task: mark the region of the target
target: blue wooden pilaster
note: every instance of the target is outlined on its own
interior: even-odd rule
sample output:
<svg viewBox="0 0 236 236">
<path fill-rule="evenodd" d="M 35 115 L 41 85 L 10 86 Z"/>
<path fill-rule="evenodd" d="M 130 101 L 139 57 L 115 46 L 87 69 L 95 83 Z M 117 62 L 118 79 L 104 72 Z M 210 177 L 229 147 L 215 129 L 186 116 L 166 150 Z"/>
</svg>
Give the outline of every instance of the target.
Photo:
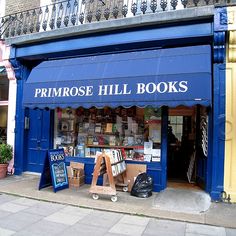
<svg viewBox="0 0 236 236">
<path fill-rule="evenodd" d="M 18 175 L 22 173 L 24 168 L 23 166 L 24 162 L 24 157 L 25 157 L 24 153 L 25 149 L 24 140 L 24 123 L 25 111 L 22 105 L 23 91 L 24 81 L 28 76 L 30 71 L 17 60 L 11 60 L 11 64 L 13 65 L 17 82 L 17 86 L 16 105 L 15 126 L 15 134 L 14 161 L 15 174 Z"/>
<path fill-rule="evenodd" d="M 224 177 L 224 165 L 225 137 L 225 75 L 225 67 L 226 51 L 227 17 L 227 11 L 225 7 L 221 8 L 216 8 L 214 20 L 214 50 L 213 73 L 213 107 L 212 116 L 213 120 L 212 133 L 213 140 L 212 147 L 212 154 L 208 163 L 210 166 L 211 180 L 211 184 L 210 193 L 212 200 L 220 200 L 223 189 Z"/>
</svg>

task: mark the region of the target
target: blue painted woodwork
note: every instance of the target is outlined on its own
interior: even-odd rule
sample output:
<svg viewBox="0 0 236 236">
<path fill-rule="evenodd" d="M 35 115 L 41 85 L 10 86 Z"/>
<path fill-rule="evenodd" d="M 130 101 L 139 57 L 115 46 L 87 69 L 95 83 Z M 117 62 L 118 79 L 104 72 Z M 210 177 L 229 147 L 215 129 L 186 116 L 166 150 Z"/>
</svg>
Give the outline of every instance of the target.
<svg viewBox="0 0 236 236">
<path fill-rule="evenodd" d="M 85 180 L 85 184 L 91 184 L 92 180 L 92 175 L 94 168 L 95 164 L 94 162 L 94 158 L 90 158 L 72 157 L 66 157 L 67 166 L 68 164 L 69 166 L 69 162 L 74 161 L 72 162 L 77 162 L 84 163 Z M 102 176 L 99 176 L 97 183 L 98 185 L 102 185 L 103 184 L 103 180 Z"/>
<path fill-rule="evenodd" d="M 94 106 L 101 107 L 108 106 L 113 107 L 122 106 L 127 107 L 136 105 L 143 107 L 149 105 L 156 107 L 165 105 L 171 107 L 182 105 L 191 106 L 196 104 L 211 105 L 211 47 L 207 45 L 205 46 L 183 47 L 171 49 L 148 50 L 144 51 L 76 58 L 43 62 L 33 69 L 24 87 L 24 105 L 28 107 L 52 108 L 61 107 L 63 108 L 70 107 L 76 108 L 80 106 L 87 108 Z M 199 88 L 204 86 L 204 90 Z"/>
<path fill-rule="evenodd" d="M 227 7 L 217 7 L 219 8 L 215 8 L 214 21 L 214 31 L 227 31 L 228 29 L 228 22 Z"/>
<path fill-rule="evenodd" d="M 17 82 L 16 106 L 15 127 L 15 138 L 14 157 L 14 162 L 15 174 L 21 174 L 23 170 L 24 166 L 24 162 L 23 162 L 25 155 L 24 145 L 25 143 L 24 122 L 25 112 L 22 105 L 23 95 L 23 93 L 24 79 L 28 77 L 30 71 L 17 60 L 11 60 L 11 63 L 14 68 L 16 68 L 15 71 L 15 75 L 17 80 Z"/>
<path fill-rule="evenodd" d="M 205 37 L 213 35 L 212 24 L 210 23 L 200 23 L 198 24 L 193 24 L 178 26 L 178 25 L 160 28 L 148 29 L 143 29 L 134 31 L 124 32 L 114 32 L 100 35 L 84 36 L 79 36 L 75 39 L 66 39 L 43 43 L 41 42 L 35 45 L 23 46 L 16 48 L 11 54 L 11 58 L 25 58 L 29 57 L 38 59 L 48 57 L 59 57 L 63 55 L 75 55 L 74 53 L 79 50 L 90 49 L 94 52 L 98 48 L 102 47 L 113 46 L 114 49 L 116 45 L 125 45 L 149 42 L 154 42 L 163 41 L 159 46 L 166 45 L 165 41 L 169 40 L 178 39 L 178 41 L 174 43 L 177 44 L 180 39 L 187 38 L 191 41 L 201 37 Z M 60 52 L 60 55 L 57 53 Z"/>
<path fill-rule="evenodd" d="M 225 32 L 221 31 L 223 32 L 215 32 L 214 35 L 214 63 L 224 63 L 225 61 L 226 51 L 225 46 L 226 40 L 225 36 Z"/>
<path fill-rule="evenodd" d="M 223 191 L 224 169 L 224 160 L 225 128 L 225 77 L 226 73 L 225 64 L 214 64 L 214 91 L 213 98 L 214 96 L 213 115 L 213 150 L 211 163 L 212 167 L 212 171 L 211 188 L 210 194 L 213 200 L 219 200 L 221 191 Z"/>
<path fill-rule="evenodd" d="M 201 145 L 202 145 L 201 140 L 202 139 L 201 134 L 200 127 L 201 117 L 200 110 L 200 106 L 197 106 L 196 123 L 196 141 L 195 145 L 196 149 L 196 157 L 197 155 L 196 162 L 196 181 L 199 185 L 201 187 L 204 189 L 205 189 L 206 182 L 207 168 L 207 157 L 204 156 Z"/>
<path fill-rule="evenodd" d="M 208 112 L 208 153 L 206 166 L 207 168 L 205 187 L 206 192 L 210 193 L 212 184 L 212 171 L 213 165 L 212 167 L 213 155 L 213 139 L 214 141 L 213 132 L 213 111 L 212 107 L 209 107 L 208 110 L 209 114 Z M 223 176 L 223 173 L 222 174 Z"/>
<path fill-rule="evenodd" d="M 161 136 L 161 166 L 162 170 L 161 177 L 161 190 L 165 189 L 167 186 L 167 164 L 168 140 L 168 107 L 163 106 L 162 109 L 162 119 Z"/>
<path fill-rule="evenodd" d="M 50 123 L 50 119 L 51 111 L 49 110 L 33 109 L 29 109 L 28 115 L 29 119 L 29 129 L 25 131 L 26 137 L 25 153 L 26 153 L 24 160 L 25 164 L 25 170 L 33 172 L 37 172 L 41 173 L 44 164 L 44 160 L 47 155 L 47 151 L 51 148 L 50 137 L 51 133 L 50 135 L 52 125 Z"/>
</svg>

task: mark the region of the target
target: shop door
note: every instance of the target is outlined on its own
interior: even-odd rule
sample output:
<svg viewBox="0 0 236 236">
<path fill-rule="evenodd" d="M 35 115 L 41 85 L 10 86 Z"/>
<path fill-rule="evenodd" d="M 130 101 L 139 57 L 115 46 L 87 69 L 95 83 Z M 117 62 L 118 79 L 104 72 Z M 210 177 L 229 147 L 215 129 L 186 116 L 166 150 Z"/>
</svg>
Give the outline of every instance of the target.
<svg viewBox="0 0 236 236">
<path fill-rule="evenodd" d="M 197 126 L 197 133 L 196 152 L 197 156 L 196 169 L 196 181 L 199 186 L 203 189 L 207 188 L 206 187 L 207 175 L 207 166 L 208 146 L 208 116 L 206 113 L 206 109 L 203 107 L 198 107 Z"/>
<path fill-rule="evenodd" d="M 29 127 L 27 141 L 28 143 L 27 148 L 26 171 L 37 172 L 41 172 L 46 154 L 48 149 L 50 148 L 50 111 L 38 109 L 30 109 L 29 112 Z"/>
</svg>

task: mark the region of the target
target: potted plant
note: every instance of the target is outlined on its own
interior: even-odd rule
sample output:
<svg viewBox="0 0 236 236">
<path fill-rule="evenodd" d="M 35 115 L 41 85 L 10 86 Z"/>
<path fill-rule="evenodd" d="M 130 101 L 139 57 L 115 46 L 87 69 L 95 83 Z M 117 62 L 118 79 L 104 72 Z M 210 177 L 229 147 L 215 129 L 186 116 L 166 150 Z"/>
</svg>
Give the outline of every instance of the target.
<svg viewBox="0 0 236 236">
<path fill-rule="evenodd" d="M 5 143 L 1 144 L 0 145 L 0 178 L 2 178 L 6 177 L 8 164 L 11 159 L 12 159 L 13 155 L 13 150 L 11 145 L 7 144 L 3 144 Z"/>
</svg>

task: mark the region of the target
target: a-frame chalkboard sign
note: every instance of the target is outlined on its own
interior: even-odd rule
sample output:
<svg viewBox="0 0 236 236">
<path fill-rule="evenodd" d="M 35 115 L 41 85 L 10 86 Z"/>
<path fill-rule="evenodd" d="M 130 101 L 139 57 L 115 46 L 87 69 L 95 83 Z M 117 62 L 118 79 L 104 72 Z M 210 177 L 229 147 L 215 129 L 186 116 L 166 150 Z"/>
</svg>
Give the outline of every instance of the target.
<svg viewBox="0 0 236 236">
<path fill-rule="evenodd" d="M 67 171 L 65 163 L 65 157 L 64 150 L 62 149 L 51 149 L 53 150 L 48 150 L 48 151 L 45 158 L 43 169 L 41 175 L 39 186 L 39 190 L 41 189 L 52 185 L 55 193 L 56 192 L 69 187 L 68 179 L 67 175 Z"/>
</svg>

